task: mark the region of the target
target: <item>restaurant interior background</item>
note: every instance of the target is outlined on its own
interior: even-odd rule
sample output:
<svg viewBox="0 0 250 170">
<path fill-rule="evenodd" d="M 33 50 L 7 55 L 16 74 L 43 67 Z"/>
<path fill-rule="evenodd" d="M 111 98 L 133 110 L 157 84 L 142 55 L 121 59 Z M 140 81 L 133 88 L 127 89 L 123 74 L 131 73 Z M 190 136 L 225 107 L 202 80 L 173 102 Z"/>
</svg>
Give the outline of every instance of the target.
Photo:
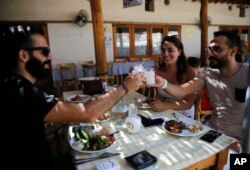
<svg viewBox="0 0 250 170">
<path fill-rule="evenodd" d="M 52 65 L 63 63 L 79 63 L 79 61 L 87 61 L 91 60 L 95 61 L 95 46 L 91 12 L 91 8 L 89 0 L 45 0 L 41 1 L 27 0 L 11 0 L 0 0 L 0 23 L 4 23 L 11 24 L 11 23 L 40 24 L 47 30 L 48 39 L 53 57 Z M 141 0 L 141 5 L 124 8 L 123 0 L 101 0 L 104 28 L 106 55 L 106 61 L 114 61 L 118 56 L 113 37 L 120 26 L 127 26 L 132 30 L 138 29 L 139 33 L 149 32 L 159 27 L 171 34 L 171 29 L 173 29 L 173 34 L 177 33 L 184 45 L 186 55 L 191 56 L 200 57 L 201 39 L 201 30 L 199 25 L 200 11 L 201 5 L 200 1 L 186 0 L 171 0 L 167 1 L 161 0 L 154 0 L 153 11 L 145 11 L 145 0 Z M 239 17 L 240 9 L 236 4 L 218 3 L 208 3 L 208 41 L 211 40 L 213 32 L 220 29 L 220 27 L 226 27 L 241 31 L 245 30 L 248 35 L 250 31 L 250 8 L 245 8 L 245 17 Z M 83 9 L 86 11 L 88 16 L 87 23 L 80 27 L 74 21 L 78 12 Z M 155 48 L 150 51 L 146 50 L 145 57 L 153 57 Z M 135 57 L 136 50 L 134 48 L 132 53 L 128 53 L 129 57 Z M 250 36 L 247 37 L 249 42 Z"/>
<path fill-rule="evenodd" d="M 42 25 L 47 31 L 47 36 L 53 57 L 52 65 L 63 63 L 78 63 L 85 60 L 87 61 L 91 60 L 95 61 L 95 46 L 92 20 L 90 4 L 89 0 L 45 0 L 41 1 L 35 0 L 0 0 L 0 24 L 10 24 L 14 23 L 35 24 Z M 201 39 L 201 30 L 199 25 L 200 11 L 201 6 L 200 1 L 186 0 L 168 0 L 169 4 L 164 3 L 164 0 L 154 0 L 154 11 L 145 11 L 145 0 L 142 0 L 142 4 L 131 7 L 124 8 L 123 4 L 123 0 L 101 0 L 102 6 L 102 12 L 106 39 L 105 43 L 106 51 L 106 61 L 113 61 L 117 54 L 114 49 L 114 40 L 113 38 L 115 26 L 124 24 L 134 28 L 137 26 L 146 28 L 152 31 L 152 28 L 164 28 L 164 30 L 171 28 L 176 29 L 180 38 L 184 45 L 186 55 L 191 56 L 200 57 Z M 236 5 L 224 3 L 208 3 L 208 17 L 209 21 L 208 32 L 208 41 L 211 40 L 213 32 L 223 27 L 241 31 L 248 31 L 248 42 L 250 39 L 249 33 L 250 31 L 250 7 L 245 8 L 245 17 L 240 17 L 240 8 Z M 81 27 L 74 22 L 77 13 L 82 9 L 86 10 L 88 15 L 88 22 Z"/>
</svg>

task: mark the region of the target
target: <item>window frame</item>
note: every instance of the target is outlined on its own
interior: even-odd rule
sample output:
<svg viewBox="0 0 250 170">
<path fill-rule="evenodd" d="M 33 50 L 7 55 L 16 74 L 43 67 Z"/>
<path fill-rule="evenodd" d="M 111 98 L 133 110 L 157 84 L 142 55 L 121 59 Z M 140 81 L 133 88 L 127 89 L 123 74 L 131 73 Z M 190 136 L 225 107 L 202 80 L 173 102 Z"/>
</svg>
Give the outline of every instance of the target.
<svg viewBox="0 0 250 170">
<path fill-rule="evenodd" d="M 155 24 L 123 24 L 117 23 L 119 24 L 113 24 L 112 26 L 113 30 L 113 34 L 114 42 L 113 40 L 114 54 L 114 61 L 120 61 L 121 59 L 125 61 L 136 60 L 134 59 L 143 60 L 146 58 L 152 59 L 153 60 L 159 58 L 159 55 L 161 54 L 153 54 L 153 42 L 152 34 L 154 29 L 163 29 L 163 36 L 169 35 L 168 34 L 169 30 L 172 28 L 176 29 L 178 34 L 178 36 L 181 40 L 181 26 L 179 25 L 175 25 Z M 117 34 L 117 28 L 129 28 L 129 43 L 130 41 L 129 50 L 129 56 L 119 56 L 118 49 L 116 44 Z M 138 28 L 145 28 L 147 32 L 147 46 L 146 55 L 136 55 L 135 52 L 136 49 L 135 44 L 135 30 Z"/>
</svg>

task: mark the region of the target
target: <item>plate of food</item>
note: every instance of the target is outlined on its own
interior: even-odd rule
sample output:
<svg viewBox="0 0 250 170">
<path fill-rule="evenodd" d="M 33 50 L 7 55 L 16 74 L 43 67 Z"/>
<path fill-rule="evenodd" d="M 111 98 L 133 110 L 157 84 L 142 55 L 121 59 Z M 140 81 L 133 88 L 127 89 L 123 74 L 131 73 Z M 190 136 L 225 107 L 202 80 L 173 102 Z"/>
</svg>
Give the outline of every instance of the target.
<svg viewBox="0 0 250 170">
<path fill-rule="evenodd" d="M 138 98 L 139 99 L 135 99 L 134 103 L 138 108 L 143 109 L 150 109 L 151 107 L 149 103 L 154 101 L 156 100 L 152 98 L 148 98 L 145 100 Z"/>
<path fill-rule="evenodd" d="M 74 94 L 76 95 L 73 95 L 66 97 L 66 100 L 70 102 L 74 102 L 79 103 L 80 102 L 85 103 L 92 98 L 90 95 L 78 94 Z"/>
<path fill-rule="evenodd" d="M 110 119 L 110 115 L 109 112 L 104 113 L 101 117 L 99 117 L 96 121 L 101 124 L 104 123 L 108 122 L 111 118 Z"/>
<path fill-rule="evenodd" d="M 167 120 L 163 122 L 162 127 L 167 132 L 174 135 L 179 136 L 187 137 L 194 136 L 198 135 L 199 134 L 203 131 L 203 125 L 199 122 L 195 120 L 188 118 L 183 117 L 181 118 Z"/>
<path fill-rule="evenodd" d="M 75 150 L 82 153 L 96 153 L 105 151 L 109 149 L 115 144 L 116 140 L 114 133 L 110 133 L 108 128 L 97 128 L 93 129 L 89 128 L 86 128 L 82 126 L 70 126 L 69 129 L 68 140 L 71 147 Z"/>
</svg>

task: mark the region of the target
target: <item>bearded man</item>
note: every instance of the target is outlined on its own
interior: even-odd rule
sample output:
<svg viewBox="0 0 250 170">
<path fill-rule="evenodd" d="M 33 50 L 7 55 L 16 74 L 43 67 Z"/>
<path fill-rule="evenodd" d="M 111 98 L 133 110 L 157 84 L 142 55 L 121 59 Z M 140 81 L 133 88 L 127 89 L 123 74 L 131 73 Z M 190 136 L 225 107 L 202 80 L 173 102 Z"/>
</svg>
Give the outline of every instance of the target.
<svg viewBox="0 0 250 170">
<path fill-rule="evenodd" d="M 169 82 L 161 77 L 157 76 L 155 87 L 162 87 L 165 91 L 174 96 L 178 97 L 182 97 L 198 91 L 202 89 L 206 85 L 208 90 L 209 98 L 213 109 L 213 113 L 210 118 L 205 124 L 216 130 L 221 132 L 238 140 L 241 141 L 242 133 L 242 128 L 244 109 L 246 90 L 250 83 L 249 64 L 245 63 L 239 63 L 235 61 L 235 56 L 240 48 L 240 37 L 233 32 L 229 31 L 218 31 L 214 33 L 214 37 L 211 41 L 208 48 L 205 48 L 208 54 L 209 64 L 210 68 L 206 69 L 192 80 L 180 86 L 169 83 Z"/>
<path fill-rule="evenodd" d="M 2 151 L 5 158 L 2 166 L 8 166 L 12 169 L 39 170 L 67 170 L 76 169 L 70 159 L 69 155 L 60 155 L 55 157 L 52 155 L 50 147 L 45 135 L 44 123 L 63 122 L 86 122 L 90 123 L 94 122 L 106 112 L 112 108 L 125 94 L 132 90 L 138 90 L 143 81 L 143 74 L 140 73 L 136 75 L 126 77 L 123 83 L 107 93 L 85 103 L 72 103 L 64 101 L 59 101 L 52 95 L 50 95 L 35 86 L 35 82 L 46 77 L 50 71 L 50 63 L 53 58 L 41 27 L 15 26 L 7 29 L 0 34 L 1 61 L 1 65 L 5 68 L 4 72 L 1 76 L 0 88 L 1 100 L 2 118 L 1 128 L 3 133 L 3 146 L 9 148 Z M 9 159 L 15 155 L 15 160 Z"/>
</svg>

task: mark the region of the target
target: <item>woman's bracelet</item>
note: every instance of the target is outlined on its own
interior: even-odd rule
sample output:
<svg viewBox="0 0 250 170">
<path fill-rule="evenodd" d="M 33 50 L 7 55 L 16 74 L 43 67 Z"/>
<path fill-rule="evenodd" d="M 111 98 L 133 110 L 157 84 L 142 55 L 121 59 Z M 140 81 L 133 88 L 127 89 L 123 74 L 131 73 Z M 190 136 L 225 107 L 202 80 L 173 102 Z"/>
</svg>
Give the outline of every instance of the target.
<svg viewBox="0 0 250 170">
<path fill-rule="evenodd" d="M 124 89 L 126 91 L 126 95 L 129 91 L 129 90 L 127 86 L 123 81 L 121 84 L 121 85 Z"/>
<path fill-rule="evenodd" d="M 163 89 L 167 88 L 168 84 L 168 82 L 165 78 L 164 80 L 164 84 L 160 87 Z"/>
</svg>

